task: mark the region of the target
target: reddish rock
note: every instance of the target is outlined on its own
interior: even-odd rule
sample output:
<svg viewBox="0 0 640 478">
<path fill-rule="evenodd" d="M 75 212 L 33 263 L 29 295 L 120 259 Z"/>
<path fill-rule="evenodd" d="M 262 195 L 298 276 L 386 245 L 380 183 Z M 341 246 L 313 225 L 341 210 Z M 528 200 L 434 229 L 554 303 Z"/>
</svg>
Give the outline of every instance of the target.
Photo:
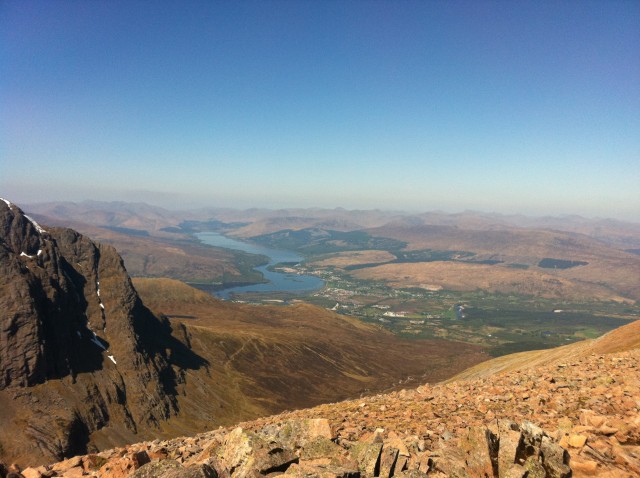
<svg viewBox="0 0 640 478">
<path fill-rule="evenodd" d="M 576 476 L 582 475 L 587 476 L 598 476 L 598 469 L 599 465 L 596 461 L 588 460 L 573 460 L 571 464 L 572 469 Z"/>
<path fill-rule="evenodd" d="M 398 458 L 398 449 L 389 446 L 383 445 L 383 447 L 380 456 L 379 470 L 377 475 L 381 478 L 389 478 L 393 477 L 396 469 L 396 465 Z"/>
<path fill-rule="evenodd" d="M 57 463 L 52 466 L 52 470 L 58 472 L 63 472 L 71 468 L 81 466 L 82 462 L 82 456 L 76 456 Z"/>
<path fill-rule="evenodd" d="M 82 467 L 81 466 L 78 466 L 67 469 L 62 475 L 63 478 L 75 478 L 80 477 L 84 475 L 84 471 Z"/>
<path fill-rule="evenodd" d="M 577 448 L 581 448 L 585 445 L 587 440 L 587 436 L 586 435 L 578 434 L 571 434 L 568 438 L 568 443 L 570 447 Z"/>
<path fill-rule="evenodd" d="M 48 470 L 43 466 L 39 466 L 41 467 L 34 468 L 30 467 L 23 470 L 21 473 L 24 477 L 25 478 L 42 478 L 47 475 Z"/>
</svg>

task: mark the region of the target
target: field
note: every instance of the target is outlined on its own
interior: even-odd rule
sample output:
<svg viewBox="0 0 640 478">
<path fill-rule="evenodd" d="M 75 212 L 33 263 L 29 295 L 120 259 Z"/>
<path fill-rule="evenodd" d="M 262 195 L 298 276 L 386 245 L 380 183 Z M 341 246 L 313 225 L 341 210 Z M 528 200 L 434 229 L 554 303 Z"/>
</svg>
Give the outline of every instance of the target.
<svg viewBox="0 0 640 478">
<path fill-rule="evenodd" d="M 243 295 L 238 299 L 259 303 L 266 300 L 281 300 L 285 304 L 293 300 L 307 302 L 357 318 L 367 323 L 379 325 L 401 337 L 420 339 L 446 339 L 481 345 L 494 357 L 520 351 L 550 348 L 598 336 L 640 317 L 640 307 L 627 302 L 605 301 L 579 301 L 547 298 L 521 294 L 504 294 L 478 290 L 474 291 L 426 290 L 422 288 L 393 288 L 383 281 L 360 280 L 339 269 L 331 268 L 314 272 L 325 279 L 326 285 L 323 290 L 304 296 L 281 293 Z"/>
</svg>

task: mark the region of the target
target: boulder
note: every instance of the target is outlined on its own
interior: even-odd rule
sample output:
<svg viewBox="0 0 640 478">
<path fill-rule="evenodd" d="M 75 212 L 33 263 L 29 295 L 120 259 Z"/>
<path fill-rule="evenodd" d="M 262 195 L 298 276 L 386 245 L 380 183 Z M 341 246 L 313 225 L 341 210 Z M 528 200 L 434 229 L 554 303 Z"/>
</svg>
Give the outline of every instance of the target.
<svg viewBox="0 0 640 478">
<path fill-rule="evenodd" d="M 303 447 L 309 442 L 318 437 L 324 438 L 328 440 L 335 440 L 336 434 L 332 429 L 328 420 L 319 418 L 317 419 L 306 419 L 290 420 L 280 424 L 268 426 L 261 429 L 258 434 L 268 440 L 276 441 L 289 448 L 294 449 Z"/>
<path fill-rule="evenodd" d="M 360 478 L 360 471 L 356 468 L 347 468 L 339 465 L 327 464 L 317 464 L 301 463 L 299 464 L 294 464 L 288 468 L 285 474 L 287 477 L 306 478 Z"/>
<path fill-rule="evenodd" d="M 36 467 L 38 468 L 29 467 L 23 470 L 21 473 L 24 477 L 25 478 L 41 478 L 46 475 L 48 470 L 43 466 Z"/>
<path fill-rule="evenodd" d="M 151 462 L 142 466 L 131 475 L 131 478 L 160 478 L 165 476 L 165 474 L 171 471 L 178 470 L 182 471 L 183 467 L 176 461 L 167 459 L 161 461 Z"/>
<path fill-rule="evenodd" d="M 494 445 L 498 438 L 488 429 L 477 427 L 472 427 L 460 438 L 453 438 L 443 443 L 439 457 L 434 459 L 434 466 L 436 470 L 451 476 L 469 477 L 478 476 L 494 477 L 494 455 L 497 469 L 497 449 Z"/>
<path fill-rule="evenodd" d="M 274 472 L 284 472 L 292 463 L 297 462 L 299 458 L 289 449 L 274 441 L 268 441 L 253 432 L 246 431 L 238 427 L 228 434 L 217 453 L 219 464 L 235 478 L 251 477 L 268 474 Z"/>
<path fill-rule="evenodd" d="M 352 456 L 357 462 L 362 475 L 366 477 L 373 477 L 378 476 L 379 471 L 381 452 L 384 444 L 377 442 L 358 442 L 350 450 Z"/>
<path fill-rule="evenodd" d="M 399 453 L 398 449 L 391 447 L 383 446 L 380 456 L 380 461 L 378 477 L 383 478 L 390 478 L 394 476 L 396 465 L 398 459 Z"/>
</svg>

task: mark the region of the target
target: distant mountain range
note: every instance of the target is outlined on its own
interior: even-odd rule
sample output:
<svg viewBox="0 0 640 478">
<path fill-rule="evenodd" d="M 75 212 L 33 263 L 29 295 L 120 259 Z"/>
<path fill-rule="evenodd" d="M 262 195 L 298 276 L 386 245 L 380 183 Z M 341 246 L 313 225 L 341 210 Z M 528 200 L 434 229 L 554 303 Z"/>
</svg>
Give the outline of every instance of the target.
<svg viewBox="0 0 640 478">
<path fill-rule="evenodd" d="M 386 226 L 420 226 L 431 225 L 450 226 L 466 229 L 488 230 L 506 228 L 544 229 L 582 234 L 621 248 L 640 248 L 640 223 L 636 223 L 604 218 L 590 219 L 576 215 L 533 217 L 521 215 L 505 215 L 472 211 L 451 214 L 439 212 L 407 213 L 398 211 L 327 209 L 314 208 L 302 209 L 256 209 L 238 210 L 226 208 L 212 208 L 193 210 L 170 210 L 141 203 L 86 201 L 80 203 L 64 202 L 39 203 L 24 205 L 25 209 L 33 215 L 40 215 L 57 221 L 78 222 L 96 226 L 121 227 L 156 232 L 165 227 L 176 227 L 185 220 L 205 221 L 214 220 L 225 222 L 243 222 L 250 223 L 244 228 L 240 228 L 233 234 L 246 237 L 274 232 L 285 229 L 303 229 L 312 227 L 342 231 L 351 231 Z"/>
</svg>

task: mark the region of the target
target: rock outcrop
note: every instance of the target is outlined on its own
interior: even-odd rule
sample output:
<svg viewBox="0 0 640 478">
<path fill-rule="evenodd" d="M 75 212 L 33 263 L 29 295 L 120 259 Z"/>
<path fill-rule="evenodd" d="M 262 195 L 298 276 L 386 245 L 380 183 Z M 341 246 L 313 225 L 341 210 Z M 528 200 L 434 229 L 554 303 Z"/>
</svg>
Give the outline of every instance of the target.
<svg viewBox="0 0 640 478">
<path fill-rule="evenodd" d="M 131 283 L 120 257 L 112 247 L 97 244 L 73 230 L 58 228 L 43 228 L 8 201 L 0 200 L 0 402 L 2 406 L 0 412 L 0 456 L 39 458 L 49 461 L 89 451 L 96 440 L 103 446 L 109 444 L 109 438 L 91 434 L 108 428 L 111 436 L 132 437 L 141 429 L 151 428 L 176 411 L 173 387 L 180 378 L 170 365 L 166 351 L 182 345 L 171 338 L 169 323 L 160 321 L 143 305 Z"/>
<path fill-rule="evenodd" d="M 568 452 L 537 427 L 529 422 L 519 425 L 505 420 L 498 422 L 495 433 L 489 428 L 473 427 L 460 436 L 450 436 L 428 451 L 415 437 L 401 438 L 395 432 L 378 429 L 373 434 L 364 434 L 357 442 L 342 441 L 326 419 L 292 420 L 252 431 L 238 427 L 228 432 L 214 432 L 179 441 L 146 443 L 93 455 L 78 457 L 47 467 L 25 469 L 21 474 L 26 478 L 93 476 L 108 478 L 149 478 L 192 477 L 259 478 L 267 476 L 341 478 L 444 477 L 543 477 L 566 478 L 571 476 Z"/>
</svg>

